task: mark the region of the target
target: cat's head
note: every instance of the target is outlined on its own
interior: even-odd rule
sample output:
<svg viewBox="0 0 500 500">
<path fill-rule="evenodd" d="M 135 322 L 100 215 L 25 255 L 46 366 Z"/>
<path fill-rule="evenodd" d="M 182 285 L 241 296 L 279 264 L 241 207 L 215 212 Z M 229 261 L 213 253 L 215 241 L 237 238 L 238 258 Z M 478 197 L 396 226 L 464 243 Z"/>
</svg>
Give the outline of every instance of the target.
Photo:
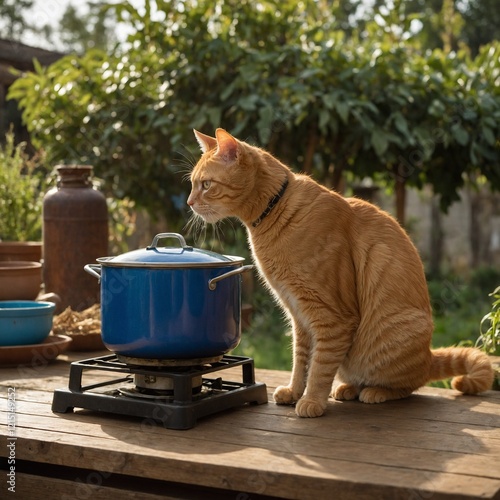
<svg viewBox="0 0 500 500">
<path fill-rule="evenodd" d="M 245 207 L 250 209 L 245 202 L 252 190 L 255 182 L 255 174 L 248 164 L 248 158 L 251 153 L 251 147 L 239 141 L 224 130 L 219 128 L 216 132 L 216 138 L 210 137 L 197 131 L 193 131 L 203 153 L 203 154 L 191 173 L 192 190 L 187 202 L 194 212 L 208 223 L 214 223 L 223 218 L 233 216 L 244 218 Z"/>
</svg>

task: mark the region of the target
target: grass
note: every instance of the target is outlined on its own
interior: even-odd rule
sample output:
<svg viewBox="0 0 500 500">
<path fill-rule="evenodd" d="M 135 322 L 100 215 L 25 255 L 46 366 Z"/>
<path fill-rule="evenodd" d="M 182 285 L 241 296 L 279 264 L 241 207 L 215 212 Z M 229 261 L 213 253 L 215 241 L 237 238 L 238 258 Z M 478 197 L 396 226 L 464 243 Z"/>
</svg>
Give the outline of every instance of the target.
<svg viewBox="0 0 500 500">
<path fill-rule="evenodd" d="M 500 271 L 493 268 L 481 268 L 471 273 L 469 277 L 450 275 L 428 280 L 428 286 L 434 314 L 435 330 L 432 343 L 432 347 L 439 347 L 457 345 L 474 345 L 479 335 L 480 320 L 491 310 L 491 299 L 489 295 L 500 283 Z M 284 370 L 290 370 L 292 365 L 292 356 L 290 330 L 283 314 L 265 289 L 258 285 L 253 295 L 254 312 L 251 325 L 243 331 L 241 343 L 233 353 L 253 357 L 257 368 Z M 442 387 L 448 387 L 447 382 L 436 384 Z"/>
</svg>

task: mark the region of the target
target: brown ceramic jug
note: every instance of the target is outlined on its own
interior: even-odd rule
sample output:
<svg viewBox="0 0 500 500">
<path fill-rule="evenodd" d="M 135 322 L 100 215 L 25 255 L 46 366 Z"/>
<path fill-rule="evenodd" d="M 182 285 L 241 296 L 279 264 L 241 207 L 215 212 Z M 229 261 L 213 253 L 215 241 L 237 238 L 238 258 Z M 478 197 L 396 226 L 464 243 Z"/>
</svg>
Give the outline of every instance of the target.
<svg viewBox="0 0 500 500">
<path fill-rule="evenodd" d="M 68 306 L 77 311 L 83 310 L 98 302 L 100 290 L 93 278 L 83 271 L 84 266 L 97 258 L 108 255 L 108 213 L 106 200 L 103 194 L 92 185 L 92 166 L 84 165 L 57 166 L 57 186 L 48 191 L 44 198 L 43 207 L 43 278 L 46 292 L 56 293 L 61 299 L 60 310 L 64 309 Z"/>
</svg>

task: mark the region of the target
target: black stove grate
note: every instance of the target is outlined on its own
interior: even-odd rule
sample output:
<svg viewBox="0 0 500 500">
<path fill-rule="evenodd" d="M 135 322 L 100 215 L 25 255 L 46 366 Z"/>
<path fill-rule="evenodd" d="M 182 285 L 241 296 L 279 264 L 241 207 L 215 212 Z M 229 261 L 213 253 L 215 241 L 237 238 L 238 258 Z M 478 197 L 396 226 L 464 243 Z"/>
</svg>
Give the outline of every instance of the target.
<svg viewBox="0 0 500 500">
<path fill-rule="evenodd" d="M 132 366 L 120 361 L 115 354 L 101 357 L 88 359 L 71 363 L 68 389 L 56 389 L 53 396 L 52 411 L 58 413 L 67 413 L 75 408 L 139 417 L 152 421 L 169 429 L 188 429 L 194 427 L 198 419 L 218 412 L 250 403 L 259 404 L 267 403 L 267 390 L 265 384 L 255 382 L 253 358 L 225 355 L 218 361 L 196 366 L 177 368 Z M 127 391 L 123 391 L 123 383 L 130 388 L 135 388 L 134 374 L 172 378 L 172 396 L 161 396 L 144 399 L 127 395 Z M 241 382 L 226 381 L 219 377 L 210 379 L 206 375 L 239 366 L 242 371 Z M 96 370 L 108 372 L 119 377 L 97 383 L 84 385 L 84 373 Z M 197 394 L 193 394 L 193 377 L 202 376 L 202 390 Z"/>
</svg>

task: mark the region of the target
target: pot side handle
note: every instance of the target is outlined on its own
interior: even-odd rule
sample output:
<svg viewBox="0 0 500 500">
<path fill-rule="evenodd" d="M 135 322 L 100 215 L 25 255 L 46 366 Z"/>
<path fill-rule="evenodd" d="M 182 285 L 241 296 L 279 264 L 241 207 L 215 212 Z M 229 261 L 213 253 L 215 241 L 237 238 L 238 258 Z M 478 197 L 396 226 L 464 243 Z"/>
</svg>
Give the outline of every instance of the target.
<svg viewBox="0 0 500 500">
<path fill-rule="evenodd" d="M 84 266 L 84 270 L 89 274 L 97 278 L 99 283 L 100 283 L 101 277 L 100 270 L 101 272 L 101 265 L 97 264 L 88 264 Z"/>
<path fill-rule="evenodd" d="M 218 282 L 226 278 L 239 274 L 252 270 L 255 267 L 252 265 L 245 265 L 221 275 L 214 278 L 208 281 L 208 288 L 211 290 L 215 290 Z"/>
</svg>

